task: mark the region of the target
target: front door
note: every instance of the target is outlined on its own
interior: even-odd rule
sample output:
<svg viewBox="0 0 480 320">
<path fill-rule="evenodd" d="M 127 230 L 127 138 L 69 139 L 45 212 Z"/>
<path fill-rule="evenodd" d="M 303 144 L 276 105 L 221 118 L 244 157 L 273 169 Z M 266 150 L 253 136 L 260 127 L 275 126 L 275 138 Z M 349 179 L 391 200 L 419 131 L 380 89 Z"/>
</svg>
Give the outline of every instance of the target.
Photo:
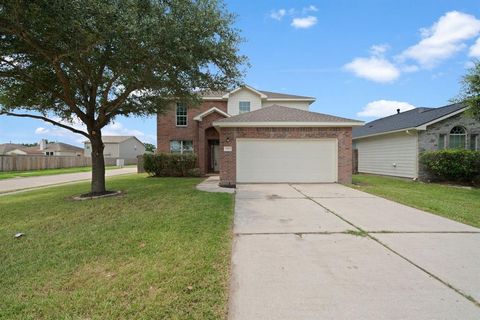
<svg viewBox="0 0 480 320">
<path fill-rule="evenodd" d="M 212 145 L 212 157 L 211 155 L 212 162 L 211 166 L 214 172 L 218 172 L 219 170 L 219 162 L 220 148 L 219 144 L 216 144 Z"/>
</svg>

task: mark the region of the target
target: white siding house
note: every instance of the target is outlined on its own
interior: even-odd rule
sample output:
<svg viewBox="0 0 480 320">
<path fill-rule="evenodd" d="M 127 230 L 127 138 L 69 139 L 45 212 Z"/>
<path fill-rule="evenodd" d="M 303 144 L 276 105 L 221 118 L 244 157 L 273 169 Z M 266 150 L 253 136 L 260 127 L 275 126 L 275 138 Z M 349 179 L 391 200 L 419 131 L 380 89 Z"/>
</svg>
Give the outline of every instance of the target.
<svg viewBox="0 0 480 320">
<path fill-rule="evenodd" d="M 102 139 L 104 143 L 104 155 L 105 159 L 124 159 L 126 162 L 126 164 L 136 163 L 137 156 L 145 154 L 145 145 L 138 139 L 134 136 L 103 136 Z M 89 141 L 85 141 L 85 157 L 91 157 L 91 151 L 92 153 L 91 145 Z"/>
<path fill-rule="evenodd" d="M 371 173 L 385 175 L 389 175 L 401 177 L 416 178 L 417 176 L 418 153 L 417 136 L 416 132 L 413 133 L 401 132 L 384 135 L 371 137 L 355 141 L 355 146 L 358 151 L 358 168 L 359 172 Z"/>
</svg>

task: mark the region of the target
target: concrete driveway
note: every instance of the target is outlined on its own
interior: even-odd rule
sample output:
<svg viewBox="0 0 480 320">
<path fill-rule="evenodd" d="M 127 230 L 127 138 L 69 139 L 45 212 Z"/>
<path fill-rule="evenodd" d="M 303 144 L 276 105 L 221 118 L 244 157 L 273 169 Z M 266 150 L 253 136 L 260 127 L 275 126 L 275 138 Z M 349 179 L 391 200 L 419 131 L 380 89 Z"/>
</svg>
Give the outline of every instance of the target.
<svg viewBox="0 0 480 320">
<path fill-rule="evenodd" d="M 32 177 L 28 177 L 16 178 L 0 180 L 0 195 L 5 195 L 14 192 L 26 191 L 32 189 L 56 185 L 65 184 L 82 181 L 89 180 L 91 179 L 91 172 L 81 172 L 77 173 L 73 173 L 51 175 Z M 137 173 L 137 167 L 126 167 L 126 168 L 106 170 L 105 176 L 108 177 L 126 174 Z"/>
<path fill-rule="evenodd" d="M 301 185 L 271 184 L 237 185 L 236 199 L 229 318 L 235 320 L 278 319 L 480 319 L 480 230 L 472 227 L 336 184 L 308 184 Z"/>
</svg>

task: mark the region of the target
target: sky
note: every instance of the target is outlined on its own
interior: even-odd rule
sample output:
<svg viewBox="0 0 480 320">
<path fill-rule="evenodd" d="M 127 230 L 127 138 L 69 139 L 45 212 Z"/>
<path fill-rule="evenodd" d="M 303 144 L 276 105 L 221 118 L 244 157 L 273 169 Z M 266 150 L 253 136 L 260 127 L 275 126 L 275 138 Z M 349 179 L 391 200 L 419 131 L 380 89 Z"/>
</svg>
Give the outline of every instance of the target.
<svg viewBox="0 0 480 320">
<path fill-rule="evenodd" d="M 448 104 L 459 93 L 461 77 L 472 64 L 472 59 L 480 56 L 480 7 L 475 0 L 396 0 L 275 1 L 271 0 L 252 1 L 226 0 L 227 9 L 237 15 L 236 25 L 245 41 L 240 46 L 241 53 L 247 56 L 251 66 L 247 70 L 244 82 L 260 90 L 273 91 L 317 97 L 309 110 L 367 121 L 395 113 L 398 107 L 403 111 L 416 107 L 440 107 Z M 0 142 L 29 143 L 36 142 L 43 138 L 80 145 L 84 138 L 38 120 L 0 116 Z M 155 118 L 120 118 L 103 130 L 103 135 L 135 135 L 144 142 L 156 143 L 156 127 Z"/>
</svg>

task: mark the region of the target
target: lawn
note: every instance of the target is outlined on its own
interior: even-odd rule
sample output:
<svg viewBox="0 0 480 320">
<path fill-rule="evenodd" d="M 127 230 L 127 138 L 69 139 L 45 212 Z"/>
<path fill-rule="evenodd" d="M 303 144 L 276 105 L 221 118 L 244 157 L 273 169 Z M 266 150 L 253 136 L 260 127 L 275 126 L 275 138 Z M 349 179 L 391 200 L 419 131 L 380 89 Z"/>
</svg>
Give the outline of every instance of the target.
<svg viewBox="0 0 480 320">
<path fill-rule="evenodd" d="M 39 170 L 21 171 L 16 171 L 0 172 L 0 180 L 5 179 L 24 177 L 30 177 L 41 176 L 61 174 L 70 173 L 87 172 L 91 172 L 91 167 L 71 167 L 73 168 L 50 169 Z M 113 166 L 106 166 L 106 170 L 116 169 L 119 167 Z"/>
<path fill-rule="evenodd" d="M 87 191 L 88 182 L 33 191 L 0 197 L 0 318 L 7 319 L 224 319 L 226 314 L 233 208 L 233 196 L 229 194 L 200 192 L 194 186 L 202 180 L 195 178 L 148 178 L 144 175 L 128 175 L 108 179 L 108 189 L 123 190 L 127 193 L 120 197 L 77 202 L 70 200 L 70 196 Z M 25 236 L 18 239 L 13 237 L 16 232 L 25 232 Z"/>
<path fill-rule="evenodd" d="M 480 228 L 480 189 L 471 189 L 438 184 L 417 182 L 410 180 L 396 178 L 371 175 L 360 174 L 353 176 L 353 187 L 363 191 L 414 207 L 470 225 Z"/>
</svg>

